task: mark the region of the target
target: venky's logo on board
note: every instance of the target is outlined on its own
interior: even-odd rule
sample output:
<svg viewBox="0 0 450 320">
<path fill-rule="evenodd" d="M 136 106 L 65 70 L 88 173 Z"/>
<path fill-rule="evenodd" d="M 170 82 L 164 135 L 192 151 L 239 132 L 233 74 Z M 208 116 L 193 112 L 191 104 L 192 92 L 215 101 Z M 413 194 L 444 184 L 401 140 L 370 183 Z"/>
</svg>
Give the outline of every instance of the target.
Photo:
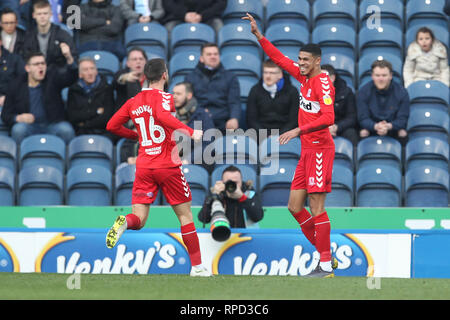
<svg viewBox="0 0 450 320">
<path fill-rule="evenodd" d="M 306 238 L 295 233 L 273 234 L 253 233 L 255 234 L 234 234 L 223 246 L 214 259 L 212 269 L 214 274 L 257 275 L 305 275 L 311 272 L 317 265 L 319 261 L 319 254 Z M 339 262 L 339 268 L 335 271 L 336 275 L 347 276 L 366 276 L 368 271 L 373 273 L 373 262 L 369 252 L 353 235 L 331 234 L 331 250 Z"/>
<path fill-rule="evenodd" d="M 114 249 L 108 249 L 105 244 L 105 235 L 101 233 L 83 233 L 67 234 L 61 233 L 54 237 L 44 248 L 36 260 L 36 272 L 71 273 L 112 273 L 117 274 L 121 273 L 132 274 L 164 273 L 187 274 L 190 269 L 189 257 L 184 247 L 172 236 L 160 233 L 148 233 L 129 231 L 121 237 L 121 239 Z"/>
<path fill-rule="evenodd" d="M 16 256 L 9 245 L 2 239 L 0 237 L 0 272 L 19 272 L 20 270 L 19 266 L 19 262 Z"/>
</svg>

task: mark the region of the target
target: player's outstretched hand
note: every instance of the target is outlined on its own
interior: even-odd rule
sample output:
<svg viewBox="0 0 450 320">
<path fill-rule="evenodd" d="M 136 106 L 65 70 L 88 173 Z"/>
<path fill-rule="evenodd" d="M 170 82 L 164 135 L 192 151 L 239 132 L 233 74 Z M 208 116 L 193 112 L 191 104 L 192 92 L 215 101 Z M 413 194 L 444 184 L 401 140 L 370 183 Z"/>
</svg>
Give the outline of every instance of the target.
<svg viewBox="0 0 450 320">
<path fill-rule="evenodd" d="M 263 36 L 260 32 L 258 28 L 257 24 L 254 18 L 248 13 L 245 14 L 247 15 L 241 18 L 244 20 L 248 20 L 250 21 L 251 31 L 256 37 L 259 40 L 263 38 Z"/>
<path fill-rule="evenodd" d="M 300 130 L 299 128 L 295 128 L 280 135 L 278 139 L 280 144 L 285 144 L 289 142 L 292 139 L 299 136 L 300 134 Z"/>
<path fill-rule="evenodd" d="M 203 135 L 203 131 L 201 130 L 194 130 L 194 131 L 191 137 L 194 141 L 201 141 Z"/>
</svg>

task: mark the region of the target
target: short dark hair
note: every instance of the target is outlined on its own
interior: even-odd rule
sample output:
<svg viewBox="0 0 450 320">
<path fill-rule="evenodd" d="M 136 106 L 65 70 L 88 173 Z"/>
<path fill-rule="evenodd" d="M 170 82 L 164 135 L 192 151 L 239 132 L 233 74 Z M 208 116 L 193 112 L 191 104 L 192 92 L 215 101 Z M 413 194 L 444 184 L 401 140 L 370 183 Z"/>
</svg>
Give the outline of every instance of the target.
<svg viewBox="0 0 450 320">
<path fill-rule="evenodd" d="M 37 9 L 41 9 L 46 7 L 50 7 L 51 9 L 51 6 L 48 0 L 39 0 L 33 3 L 33 11 Z"/>
<path fill-rule="evenodd" d="M 229 172 L 239 172 L 241 175 L 242 178 L 242 174 L 239 168 L 238 168 L 235 166 L 231 165 L 224 169 L 224 171 L 222 173 L 222 178 L 224 174 L 224 173 Z"/>
<path fill-rule="evenodd" d="M 185 87 L 186 93 L 193 93 L 193 87 L 191 83 L 186 81 L 182 81 L 184 82 L 179 82 L 174 85 L 176 86 L 183 85 Z"/>
<path fill-rule="evenodd" d="M 203 44 L 202 43 L 201 50 L 201 54 L 203 54 L 204 49 L 210 47 L 216 47 L 219 51 L 220 52 L 219 46 L 215 43 L 212 43 L 208 42 Z"/>
<path fill-rule="evenodd" d="M 301 47 L 300 51 L 311 53 L 314 57 L 321 57 L 322 52 L 320 46 L 317 44 L 311 43 L 309 43 Z"/>
<path fill-rule="evenodd" d="M 137 46 L 135 46 L 131 47 L 128 51 L 127 55 L 127 59 L 128 59 L 131 52 L 136 51 L 137 51 L 141 52 L 147 62 L 148 58 L 146 52 L 142 48 Z"/>
<path fill-rule="evenodd" d="M 321 66 L 322 71 L 323 70 L 326 70 L 328 72 L 329 76 L 336 75 L 336 71 L 334 67 L 332 65 L 328 64 L 325 64 Z"/>
<path fill-rule="evenodd" d="M 18 18 L 17 13 L 12 9 L 8 7 L 5 7 L 5 8 L 1 10 L 0 15 L 0 20 L 2 16 L 6 14 L 14 14 L 16 18 L 17 21 Z"/>
<path fill-rule="evenodd" d="M 385 60 L 376 60 L 372 63 L 371 68 L 372 73 L 373 71 L 376 67 L 383 68 L 388 68 L 391 74 L 393 72 L 393 68 L 391 63 L 389 61 Z"/>
<path fill-rule="evenodd" d="M 167 71 L 167 67 L 164 59 L 160 58 L 156 58 L 150 60 L 146 62 L 144 69 L 144 73 L 146 78 L 147 78 L 150 83 L 156 82 L 161 80 L 163 73 Z"/>
<path fill-rule="evenodd" d="M 38 51 L 34 52 L 30 52 L 28 55 L 27 53 L 25 60 L 27 65 L 29 63 L 32 58 L 40 56 L 45 58 L 45 56 L 42 52 Z"/>
<path fill-rule="evenodd" d="M 416 33 L 416 36 L 415 40 L 417 41 L 418 35 L 420 33 L 429 33 L 432 39 L 433 42 L 435 39 L 434 33 L 433 32 L 430 28 L 426 27 L 422 27 L 418 29 Z"/>
</svg>

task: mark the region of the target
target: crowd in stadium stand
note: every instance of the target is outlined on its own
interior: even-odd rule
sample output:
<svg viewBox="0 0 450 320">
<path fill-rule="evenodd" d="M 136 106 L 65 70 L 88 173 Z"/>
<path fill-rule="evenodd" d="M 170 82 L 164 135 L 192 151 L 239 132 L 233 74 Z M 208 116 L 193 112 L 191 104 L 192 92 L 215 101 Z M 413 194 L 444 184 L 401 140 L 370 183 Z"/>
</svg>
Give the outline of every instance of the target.
<svg viewBox="0 0 450 320">
<path fill-rule="evenodd" d="M 224 24 L 221 18 L 228 1 L 150 0 L 91 0 L 87 1 L 75 0 L 10 0 L 2 1 L 0 49 L 0 95 L 1 119 L 10 129 L 11 136 L 19 143 L 26 135 L 38 132 L 54 132 L 69 141 L 73 134 L 97 133 L 107 135 L 104 126 L 111 114 L 146 85 L 143 68 L 147 59 L 146 51 L 139 47 L 130 48 L 127 52 L 123 42 L 124 29 L 132 24 L 155 22 L 164 25 L 169 32 L 180 23 L 204 23 L 212 26 L 217 34 Z M 330 64 L 322 67 L 332 77 L 336 90 L 336 123 L 329 128 L 332 135 L 346 137 L 356 146 L 359 140 L 371 135 L 393 136 L 405 145 L 408 136 L 407 129 L 409 110 L 409 97 L 405 88 L 416 81 L 425 80 L 438 80 L 449 86 L 448 56 L 445 45 L 435 37 L 430 29 L 423 27 L 417 31 L 415 40 L 409 45 L 403 69 L 403 85 L 393 79 L 393 70 L 390 61 L 375 61 L 372 67 L 372 80 L 362 86 L 355 92 Z M 270 61 L 263 63 L 262 78 L 250 89 L 246 105 L 246 116 L 242 119 L 241 95 L 238 78 L 222 64 L 218 43 L 210 43 L 202 47 L 198 65 L 184 78 L 193 88 L 192 100 L 198 108 L 176 116 L 182 118 L 204 110 L 212 119 L 215 127 L 223 131 L 243 127 L 240 121 L 245 120 L 245 128 L 266 129 L 278 129 L 282 133 L 296 126 L 298 93 L 287 75 Z M 111 82 L 98 72 L 95 59 L 85 58 L 79 59 L 80 54 L 90 50 L 104 50 L 113 53 L 120 61 L 127 60 Z M 81 15 L 80 28 L 74 36 L 63 23 L 68 20 L 67 8 L 74 4 L 79 6 Z M 67 99 L 62 96 L 62 89 L 69 87 Z M 190 94 L 190 85 L 185 85 L 186 94 Z M 109 137 L 117 143 L 117 137 Z M 67 126 L 73 127 L 72 132 Z"/>
</svg>

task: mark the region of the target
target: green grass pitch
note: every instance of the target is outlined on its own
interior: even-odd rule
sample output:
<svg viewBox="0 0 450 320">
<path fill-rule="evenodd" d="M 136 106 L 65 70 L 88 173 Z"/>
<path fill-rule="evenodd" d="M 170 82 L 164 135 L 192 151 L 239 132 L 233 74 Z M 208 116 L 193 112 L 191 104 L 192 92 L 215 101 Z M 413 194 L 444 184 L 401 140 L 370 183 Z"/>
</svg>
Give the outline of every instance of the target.
<svg viewBox="0 0 450 320">
<path fill-rule="evenodd" d="M 28 273 L 0 273 L 0 299 L 127 299 L 138 300 L 142 299 L 157 300 L 295 300 L 312 299 L 316 300 L 333 299 L 355 300 L 392 299 L 450 299 L 450 279 L 406 279 L 380 278 L 379 281 L 362 277 L 337 277 L 330 279 L 313 279 L 291 276 L 241 276 L 221 275 L 210 278 L 193 278 L 186 275 L 122 275 L 80 274 L 79 289 L 69 289 L 66 284 L 70 274 Z M 73 280 L 72 287 L 77 284 Z"/>
</svg>

